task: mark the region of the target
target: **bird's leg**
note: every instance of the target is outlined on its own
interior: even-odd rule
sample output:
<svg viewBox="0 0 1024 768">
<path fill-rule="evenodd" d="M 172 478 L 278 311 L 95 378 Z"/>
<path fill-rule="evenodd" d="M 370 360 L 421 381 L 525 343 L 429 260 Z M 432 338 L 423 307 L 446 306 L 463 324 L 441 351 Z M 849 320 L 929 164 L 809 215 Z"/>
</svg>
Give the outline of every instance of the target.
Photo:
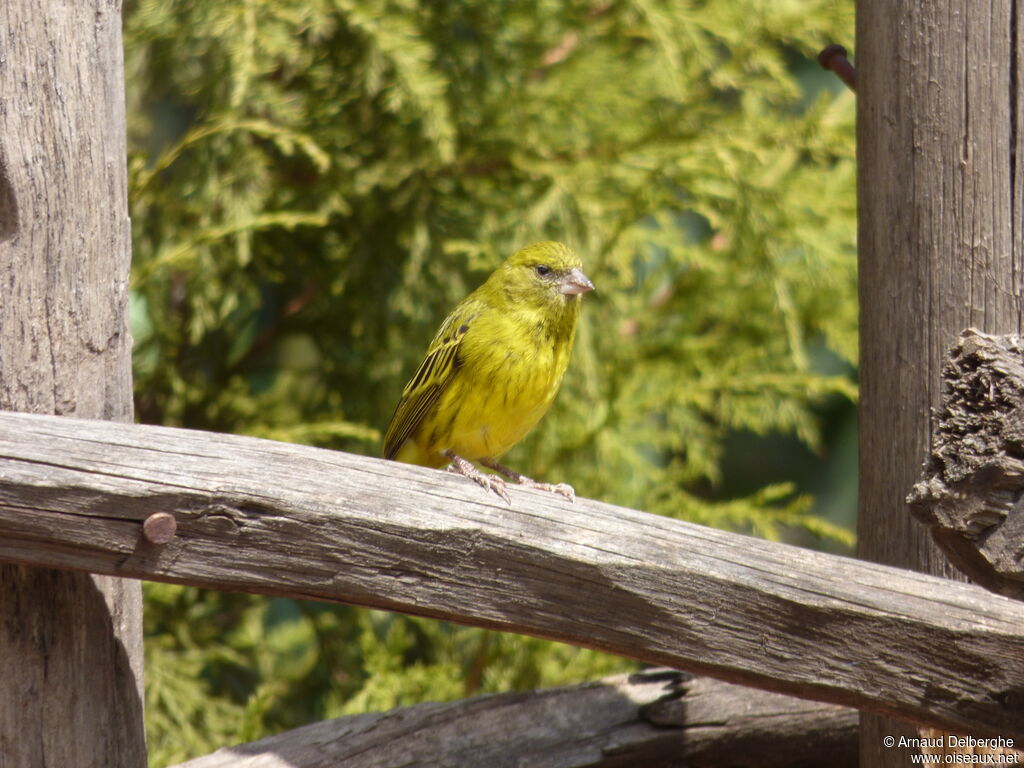
<svg viewBox="0 0 1024 768">
<path fill-rule="evenodd" d="M 572 502 L 576 501 L 573 487 L 565 483 L 551 484 L 536 481 L 505 466 L 492 459 L 481 459 L 480 463 L 494 470 L 509 479 L 526 487 L 556 493 L 563 496 Z"/>
<path fill-rule="evenodd" d="M 446 450 L 443 454 L 451 463 L 447 471 L 464 476 L 474 481 L 486 489 L 494 492 L 507 503 L 512 504 L 504 481 L 499 478 L 482 472 L 469 461 L 457 455 L 452 450 Z"/>
</svg>

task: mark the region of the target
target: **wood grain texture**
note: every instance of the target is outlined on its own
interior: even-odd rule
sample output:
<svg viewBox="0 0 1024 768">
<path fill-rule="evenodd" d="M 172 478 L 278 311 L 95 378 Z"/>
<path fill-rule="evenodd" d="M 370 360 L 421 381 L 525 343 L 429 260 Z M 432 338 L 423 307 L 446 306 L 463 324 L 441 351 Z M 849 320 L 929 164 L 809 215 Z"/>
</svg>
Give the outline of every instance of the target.
<svg viewBox="0 0 1024 768">
<path fill-rule="evenodd" d="M 525 693 L 509 693 L 447 703 L 426 703 L 388 712 L 351 716 L 317 723 L 250 743 L 235 746 L 180 764 L 174 768 L 389 768 L 487 766 L 491 768 L 666 768 L 683 765 L 694 768 L 850 768 L 856 765 L 857 715 L 855 710 L 796 699 L 666 670 L 651 670 L 642 674 L 617 676 L 593 683 Z"/>
<path fill-rule="evenodd" d="M 910 0 L 863 0 L 858 4 L 856 61 L 858 72 L 858 182 L 861 336 L 860 475 L 859 556 L 875 561 L 958 578 L 928 534 L 907 512 L 903 500 L 918 475 L 932 429 L 930 409 L 939 405 L 942 357 L 962 329 L 973 326 L 989 333 L 1015 333 L 1020 331 L 1022 263 L 1019 152 L 1014 150 L 1020 136 L 1018 56 L 1019 26 L 1012 0 L 914 2 Z M 905 766 L 907 754 L 884 748 L 883 736 L 917 732 L 868 717 L 862 726 L 861 761 L 865 767 Z"/>
<path fill-rule="evenodd" d="M 0 3 L 0 409 L 130 421 L 132 414 L 130 337 L 127 326 L 127 293 L 130 241 L 126 194 L 126 165 L 120 1 L 5 0 Z M 102 576 L 2 565 L 0 579 L 0 767 L 31 768 L 81 766 L 142 768 L 146 763 L 142 708 L 141 590 L 138 583 Z"/>
<path fill-rule="evenodd" d="M 993 336 L 968 328 L 950 352 L 943 367 L 944 386 L 942 404 L 921 481 L 916 484 L 907 500 L 913 515 L 930 527 L 934 539 L 957 567 L 983 587 L 1016 599 L 1024 599 L 1024 511 L 1018 502 L 1024 494 L 1024 341 L 1016 335 Z"/>
<path fill-rule="evenodd" d="M 337 452 L 236 436 L 20 414 L 0 414 L 0 559 L 211 587 L 357 604 L 550 638 L 779 692 L 892 714 L 940 727 L 1024 738 L 1024 605 L 970 585 L 710 529 L 588 500 L 572 504 L 547 493 L 513 488 L 511 508 L 470 481 L 443 472 Z M 175 515 L 178 535 L 166 546 L 151 544 L 142 534 L 143 521 L 159 511 Z"/>
<path fill-rule="evenodd" d="M 127 204 L 125 123 L 119 1 L 97 0 L 78 2 L 7 0 L 0 5 L 0 90 L 5 108 L 0 111 L 0 190 L 0 200 L 7 203 L 0 236 L 0 407 L 8 410 L 122 420 L 132 418 L 131 343 L 127 314 L 130 231 Z"/>
</svg>

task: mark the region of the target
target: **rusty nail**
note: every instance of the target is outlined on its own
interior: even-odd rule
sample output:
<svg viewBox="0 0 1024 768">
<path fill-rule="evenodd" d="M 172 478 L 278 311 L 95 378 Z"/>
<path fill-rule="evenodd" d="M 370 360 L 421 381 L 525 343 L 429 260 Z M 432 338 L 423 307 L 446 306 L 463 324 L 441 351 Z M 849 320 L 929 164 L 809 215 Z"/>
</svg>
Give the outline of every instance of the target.
<svg viewBox="0 0 1024 768">
<path fill-rule="evenodd" d="M 156 512 L 147 517 L 143 524 L 143 535 L 150 543 L 161 545 L 166 544 L 172 540 L 176 533 L 176 519 L 172 514 L 165 512 Z"/>
<path fill-rule="evenodd" d="M 832 44 L 822 50 L 817 59 L 820 66 L 825 69 L 835 72 L 844 83 L 853 91 L 857 91 L 857 74 L 855 69 L 848 59 L 846 50 L 842 45 Z"/>
</svg>

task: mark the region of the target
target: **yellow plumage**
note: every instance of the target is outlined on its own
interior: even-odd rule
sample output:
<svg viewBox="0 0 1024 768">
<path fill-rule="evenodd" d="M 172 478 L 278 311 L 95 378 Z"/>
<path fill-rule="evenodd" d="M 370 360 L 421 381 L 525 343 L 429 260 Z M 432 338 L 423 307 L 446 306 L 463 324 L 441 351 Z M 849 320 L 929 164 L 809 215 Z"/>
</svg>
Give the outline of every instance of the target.
<svg viewBox="0 0 1024 768">
<path fill-rule="evenodd" d="M 478 476 L 456 459 L 481 462 L 521 482 L 540 486 L 496 464 L 498 458 L 525 436 L 548 410 L 556 395 L 571 354 L 582 294 L 594 288 L 582 271 L 581 259 L 569 247 L 550 241 L 525 247 L 506 260 L 480 287 L 461 302 L 443 322 L 417 371 L 404 390 L 384 439 L 384 457 L 437 468 L 452 463 L 454 469 L 501 493 L 492 478 Z"/>
</svg>

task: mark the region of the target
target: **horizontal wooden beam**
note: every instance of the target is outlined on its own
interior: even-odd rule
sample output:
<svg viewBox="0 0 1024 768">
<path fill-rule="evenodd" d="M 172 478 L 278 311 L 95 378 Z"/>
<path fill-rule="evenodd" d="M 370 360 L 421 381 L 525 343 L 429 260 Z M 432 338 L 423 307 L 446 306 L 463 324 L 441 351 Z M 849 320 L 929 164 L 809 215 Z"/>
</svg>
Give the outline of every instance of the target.
<svg viewBox="0 0 1024 768">
<path fill-rule="evenodd" d="M 680 765 L 694 766 L 758 766 L 762 768 L 853 768 L 857 767 L 858 713 L 852 709 L 802 700 L 667 670 L 651 670 L 633 675 L 621 675 L 594 682 L 530 692 L 498 694 L 445 703 L 425 703 L 381 713 L 359 714 L 316 723 L 253 742 L 227 747 L 174 768 L 321 768 L 343 764 L 347 768 L 384 768 L 397 765 L 464 766 L 559 768 L 621 768 L 625 766 Z"/>
<path fill-rule="evenodd" d="M 797 696 L 848 705 L 951 730 L 1024 739 L 1024 605 L 971 585 L 752 538 L 583 499 L 573 504 L 552 494 L 513 488 L 511 506 L 469 481 L 441 472 L 331 451 L 230 435 L 19 414 L 0 414 L 0 559 L 206 587 L 351 603 L 544 637 Z M 164 545 L 143 536 L 143 523 L 157 512 L 174 516 L 177 533 Z"/>
</svg>

